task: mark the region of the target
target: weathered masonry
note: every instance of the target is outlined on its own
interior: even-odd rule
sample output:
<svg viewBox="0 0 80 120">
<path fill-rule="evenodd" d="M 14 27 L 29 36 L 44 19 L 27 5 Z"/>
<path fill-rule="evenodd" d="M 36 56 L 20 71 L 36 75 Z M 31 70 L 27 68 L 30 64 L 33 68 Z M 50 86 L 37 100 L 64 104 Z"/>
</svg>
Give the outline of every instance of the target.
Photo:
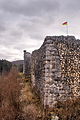
<svg viewBox="0 0 80 120">
<path fill-rule="evenodd" d="M 26 75 L 30 75 L 31 71 L 31 55 L 28 51 L 27 53 L 25 49 L 24 52 L 24 58 L 23 69 L 23 73 Z"/>
<path fill-rule="evenodd" d="M 40 49 L 33 51 L 31 57 L 31 71 L 32 83 L 35 88 L 36 86 L 36 88 L 40 95 L 43 104 L 46 108 L 46 106 L 53 107 L 57 101 L 64 101 L 68 99 L 70 99 L 74 97 L 80 97 L 80 40 L 75 39 L 75 37 L 73 36 L 47 36 L 43 44 L 40 48 Z"/>
</svg>

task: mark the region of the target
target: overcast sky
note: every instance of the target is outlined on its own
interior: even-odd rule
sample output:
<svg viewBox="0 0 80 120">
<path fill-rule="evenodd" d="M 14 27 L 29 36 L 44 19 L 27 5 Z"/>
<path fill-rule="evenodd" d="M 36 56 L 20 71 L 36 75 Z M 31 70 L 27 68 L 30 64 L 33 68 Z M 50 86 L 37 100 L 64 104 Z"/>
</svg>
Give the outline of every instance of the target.
<svg viewBox="0 0 80 120">
<path fill-rule="evenodd" d="M 23 59 L 23 50 L 25 49 L 30 52 L 31 52 L 34 50 L 39 48 L 43 42 L 45 37 L 49 35 L 55 36 L 53 35 L 66 35 L 66 26 L 62 26 L 62 23 L 66 21 L 68 21 L 69 27 L 69 33 L 70 35 L 74 35 L 76 38 L 80 38 L 80 0 L 0 0 L 0 59 L 14 60 Z"/>
</svg>

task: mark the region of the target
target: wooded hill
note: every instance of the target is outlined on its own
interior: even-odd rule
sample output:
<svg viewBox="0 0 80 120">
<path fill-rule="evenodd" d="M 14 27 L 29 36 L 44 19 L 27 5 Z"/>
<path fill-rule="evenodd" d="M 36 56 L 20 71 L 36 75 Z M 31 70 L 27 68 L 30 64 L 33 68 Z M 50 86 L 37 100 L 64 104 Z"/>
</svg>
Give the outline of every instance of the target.
<svg viewBox="0 0 80 120">
<path fill-rule="evenodd" d="M 9 72 L 12 66 L 12 63 L 6 60 L 0 60 L 0 74 L 4 73 Z"/>
</svg>

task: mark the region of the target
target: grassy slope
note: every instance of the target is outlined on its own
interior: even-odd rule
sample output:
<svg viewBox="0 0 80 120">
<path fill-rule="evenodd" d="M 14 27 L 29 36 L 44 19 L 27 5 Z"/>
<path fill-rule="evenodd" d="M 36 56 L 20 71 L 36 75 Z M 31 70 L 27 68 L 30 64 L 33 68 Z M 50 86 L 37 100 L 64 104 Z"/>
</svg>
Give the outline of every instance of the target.
<svg viewBox="0 0 80 120">
<path fill-rule="evenodd" d="M 34 91 L 31 86 L 30 79 L 31 78 L 25 78 L 27 79 L 23 78 L 24 82 L 23 81 L 24 86 L 22 90 L 21 91 L 21 95 L 20 99 L 22 103 L 22 105 L 23 111 L 28 118 L 30 120 L 42 120 L 43 118 L 42 119 L 43 113 L 43 109 L 42 109 L 39 97 L 34 93 Z"/>
</svg>

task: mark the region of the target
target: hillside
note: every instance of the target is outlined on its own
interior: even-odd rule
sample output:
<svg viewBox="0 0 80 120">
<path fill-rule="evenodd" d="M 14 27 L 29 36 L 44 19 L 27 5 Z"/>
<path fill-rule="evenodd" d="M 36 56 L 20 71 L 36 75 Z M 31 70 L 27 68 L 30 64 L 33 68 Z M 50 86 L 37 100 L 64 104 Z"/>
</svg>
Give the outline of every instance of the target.
<svg viewBox="0 0 80 120">
<path fill-rule="evenodd" d="M 13 66 L 14 65 L 18 65 L 23 64 L 23 60 L 15 60 L 17 61 L 12 61 Z"/>
<path fill-rule="evenodd" d="M 15 65 L 17 68 L 19 72 L 23 72 L 23 60 L 16 60 L 18 61 L 14 61 L 13 60 L 12 65 Z"/>
<path fill-rule="evenodd" d="M 4 73 L 9 72 L 12 66 L 12 63 L 6 60 L 0 60 L 0 74 Z"/>
</svg>

